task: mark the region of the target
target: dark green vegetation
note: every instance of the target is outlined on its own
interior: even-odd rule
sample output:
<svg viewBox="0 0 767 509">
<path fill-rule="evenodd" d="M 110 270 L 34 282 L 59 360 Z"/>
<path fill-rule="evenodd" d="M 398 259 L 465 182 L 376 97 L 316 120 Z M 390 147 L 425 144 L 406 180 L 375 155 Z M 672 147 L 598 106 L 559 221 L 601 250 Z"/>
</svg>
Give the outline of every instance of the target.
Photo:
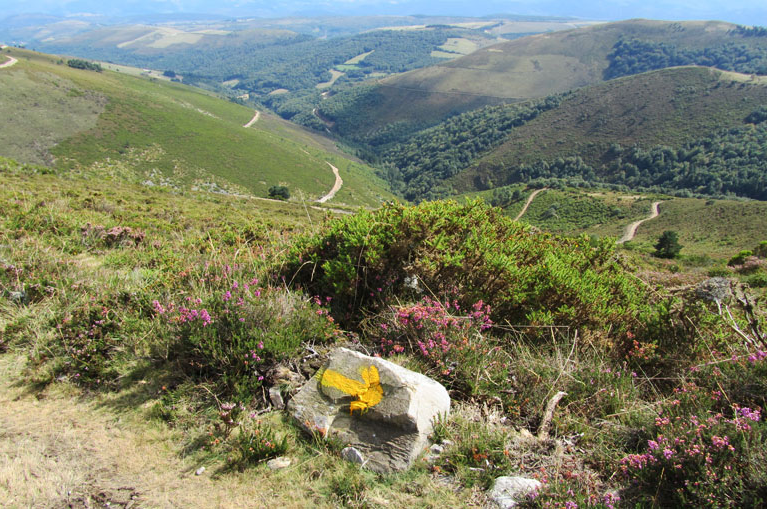
<svg viewBox="0 0 767 509">
<path fill-rule="evenodd" d="M 635 251 L 628 260 L 609 241 L 539 233 L 480 203 L 431 202 L 412 207 L 397 205 L 325 222 L 299 204 L 247 200 L 225 195 L 154 189 L 107 177 L 96 179 L 1 161 L 0 228 L 0 337 L 5 355 L 27 355 L 26 381 L 36 388 L 67 383 L 95 396 L 104 394 L 155 423 L 168 423 L 184 438 L 179 452 L 222 472 L 250 468 L 280 453 L 299 459 L 286 499 L 359 505 L 383 498 L 407 505 L 474 504 L 498 474 L 534 476 L 549 481 L 529 506 L 574 502 L 588 506 L 615 504 L 618 496 L 628 505 L 761 504 L 765 486 L 763 463 L 765 428 L 761 416 L 767 394 L 763 304 L 751 293 L 745 309 L 733 298 L 723 300 L 740 329 L 699 291 L 665 291 L 664 286 L 694 285 L 706 275 L 668 273 Z M 451 442 L 437 461 L 421 461 L 408 473 L 378 476 L 344 463 L 337 455 L 341 445 L 318 436 L 301 438 L 288 418 L 267 410 L 266 389 L 276 385 L 288 397 L 297 386 L 284 372 L 310 377 L 330 345 L 356 344 L 437 378 L 451 390 L 455 411 L 436 426 L 434 440 Z M 730 257 L 749 249 L 732 269 L 752 278 L 764 274 L 761 238 L 731 249 Z M 566 392 L 550 422 L 542 416 L 547 403 L 558 390 Z M 512 204 L 526 193 L 511 194 L 497 197 Z M 570 191 L 554 190 L 548 192 L 561 199 Z"/>
<path fill-rule="evenodd" d="M 91 62 L 85 60 L 79 59 L 69 59 L 66 64 L 70 67 L 78 69 L 90 70 L 100 72 L 103 70 L 100 64 Z"/>
<path fill-rule="evenodd" d="M 604 73 L 606 79 L 610 79 L 670 67 L 694 65 L 712 67 L 723 70 L 752 74 L 767 75 L 767 47 L 751 47 L 745 44 L 738 45 L 731 43 L 716 47 L 708 47 L 701 49 L 680 50 L 673 45 L 660 42 L 631 39 L 619 41 L 608 56 L 610 64 Z"/>
<path fill-rule="evenodd" d="M 747 35 L 735 25 L 718 22 L 672 22 L 632 20 L 598 25 L 580 29 L 526 37 L 480 49 L 464 57 L 382 80 L 376 87 L 367 92 L 377 100 L 349 102 L 348 115 L 366 120 L 356 124 L 356 131 L 363 134 L 376 132 L 388 124 L 399 122 L 431 126 L 455 114 L 488 105 L 545 97 L 604 81 L 606 69 L 610 66 L 610 55 L 619 41 L 640 40 L 648 44 L 665 44 L 674 47 L 677 52 L 711 52 L 723 47 L 745 47 L 744 55 L 763 55 L 767 44 L 767 38 Z M 746 69 L 745 62 L 733 68 Z M 365 105 L 364 111 L 359 111 L 359 105 Z"/>
<path fill-rule="evenodd" d="M 579 179 L 623 186 L 634 189 L 652 189 L 671 193 L 681 191 L 719 196 L 730 194 L 765 200 L 766 188 L 763 150 L 767 143 L 767 131 L 762 120 L 762 106 L 767 100 L 767 87 L 759 81 L 700 68 L 681 68 L 653 72 L 610 82 L 576 91 L 563 98 L 559 106 L 514 129 L 498 147 L 489 151 L 451 181 L 458 190 L 483 188 L 549 178 Z"/>
<path fill-rule="evenodd" d="M 344 172 L 344 189 L 337 199 L 351 205 L 374 205 L 391 196 L 373 176 L 369 168 L 346 159 L 328 142 L 280 120 L 265 114 L 248 130 L 242 127 L 253 115 L 253 110 L 181 84 L 143 79 L 112 72 L 93 73 L 58 64 L 55 58 L 23 50 L 11 50 L 20 62 L 0 74 L 5 99 L 1 107 L 3 116 L 14 123 L 14 128 L 1 131 L 2 154 L 23 160 L 83 172 L 106 173 L 156 185 L 206 189 L 265 197 L 272 185 L 288 185 L 296 198 L 311 200 L 324 195 L 333 186 L 334 178 L 326 162 L 330 161 Z"/>
<path fill-rule="evenodd" d="M 678 255 L 682 248 L 678 240 L 678 233 L 672 230 L 668 230 L 663 232 L 655 246 L 655 256 L 662 258 L 672 259 Z"/>
</svg>

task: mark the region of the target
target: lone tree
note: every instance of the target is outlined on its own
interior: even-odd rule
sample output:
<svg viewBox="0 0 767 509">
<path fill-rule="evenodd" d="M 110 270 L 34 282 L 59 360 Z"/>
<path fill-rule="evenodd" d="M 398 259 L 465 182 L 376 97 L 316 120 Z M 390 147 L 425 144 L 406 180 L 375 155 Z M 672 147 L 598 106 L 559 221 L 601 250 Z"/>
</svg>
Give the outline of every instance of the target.
<svg viewBox="0 0 767 509">
<path fill-rule="evenodd" d="M 268 191 L 269 197 L 278 199 L 283 200 L 288 200 L 290 197 L 290 192 L 286 186 L 279 186 L 275 185 L 270 187 Z"/>
<path fill-rule="evenodd" d="M 682 248 L 678 241 L 678 232 L 666 230 L 662 234 L 655 245 L 655 257 L 671 259 L 677 256 Z"/>
</svg>

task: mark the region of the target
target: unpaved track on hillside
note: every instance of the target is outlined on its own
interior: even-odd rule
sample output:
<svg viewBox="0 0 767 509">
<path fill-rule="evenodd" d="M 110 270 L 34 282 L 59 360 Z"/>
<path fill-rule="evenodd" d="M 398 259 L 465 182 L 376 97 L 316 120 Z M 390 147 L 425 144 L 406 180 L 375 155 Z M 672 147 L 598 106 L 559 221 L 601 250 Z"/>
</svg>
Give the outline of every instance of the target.
<svg viewBox="0 0 767 509">
<path fill-rule="evenodd" d="M 546 190 L 549 188 L 543 188 L 535 190 L 531 193 L 522 209 L 515 218 L 514 220 L 517 221 L 524 215 L 535 197 L 541 192 Z"/>
<path fill-rule="evenodd" d="M 250 127 L 259 120 L 260 116 L 260 112 L 256 110 L 253 117 L 252 118 L 249 122 L 243 125 L 244 128 L 248 128 Z"/>
<path fill-rule="evenodd" d="M 621 244 L 633 240 L 634 237 L 638 228 L 643 222 L 656 218 L 659 214 L 659 207 L 660 201 L 652 202 L 651 209 L 651 213 L 647 218 L 636 221 L 628 225 L 624 231 L 623 236 L 616 243 Z"/>
<path fill-rule="evenodd" d="M 17 59 L 11 56 L 8 56 L 9 60 L 1 64 L 0 63 L 0 68 L 5 68 L 10 67 L 16 64 L 18 61 Z"/>
<path fill-rule="evenodd" d="M 332 169 L 335 176 L 335 182 L 332 188 L 329 193 L 317 200 L 318 203 L 324 203 L 334 197 L 336 193 L 340 190 L 343 184 L 343 181 L 340 176 L 339 171 L 335 166 L 328 162 L 326 162 Z"/>
<path fill-rule="evenodd" d="M 170 432 L 159 425 L 137 422 L 92 400 L 88 400 L 58 384 L 40 393 L 16 382 L 23 367 L 23 359 L 11 353 L 0 355 L 0 507 L 76 507 L 146 507 L 159 508 L 198 507 L 298 507 L 296 501 L 279 504 L 277 492 L 291 493 L 284 474 L 272 472 L 247 478 L 233 474 L 222 474 L 216 479 L 211 478 L 212 465 L 199 477 L 194 472 L 200 465 L 179 455 L 180 446 Z"/>
</svg>

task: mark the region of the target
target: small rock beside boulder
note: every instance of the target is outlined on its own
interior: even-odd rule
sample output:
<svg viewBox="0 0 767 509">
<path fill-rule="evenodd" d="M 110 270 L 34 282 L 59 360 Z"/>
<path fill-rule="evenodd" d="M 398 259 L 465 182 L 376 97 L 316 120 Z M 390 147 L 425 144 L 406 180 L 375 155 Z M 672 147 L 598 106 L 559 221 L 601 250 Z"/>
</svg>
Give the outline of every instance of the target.
<svg viewBox="0 0 767 509">
<path fill-rule="evenodd" d="M 540 489 L 542 485 L 540 481 L 528 478 L 515 476 L 514 477 L 504 476 L 496 479 L 493 487 L 489 494 L 490 499 L 501 509 L 509 509 L 515 507 L 528 495 Z"/>
<path fill-rule="evenodd" d="M 288 402 L 288 409 L 301 426 L 310 433 L 319 432 L 324 435 L 333 434 L 344 443 L 355 449 L 367 468 L 381 473 L 407 469 L 425 448 L 436 417 L 449 414 L 450 399 L 446 389 L 436 381 L 380 358 L 372 357 L 344 348 L 339 348 L 331 352 L 327 364 Z"/>
</svg>

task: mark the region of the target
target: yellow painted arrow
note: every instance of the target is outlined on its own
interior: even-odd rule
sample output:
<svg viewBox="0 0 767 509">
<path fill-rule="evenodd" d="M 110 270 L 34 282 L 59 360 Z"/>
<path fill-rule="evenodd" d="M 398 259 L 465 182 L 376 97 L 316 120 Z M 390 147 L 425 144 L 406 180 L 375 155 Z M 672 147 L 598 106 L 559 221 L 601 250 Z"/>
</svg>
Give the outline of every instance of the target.
<svg viewBox="0 0 767 509">
<path fill-rule="evenodd" d="M 383 389 L 380 383 L 379 373 L 376 367 L 372 365 L 368 368 L 361 368 L 359 372 L 364 382 L 360 382 L 349 378 L 334 370 L 328 369 L 323 373 L 321 380 L 321 385 L 332 387 L 357 399 L 350 403 L 350 415 L 355 410 L 360 410 L 362 414 L 369 408 L 378 404 L 381 400 L 383 396 Z"/>
</svg>

